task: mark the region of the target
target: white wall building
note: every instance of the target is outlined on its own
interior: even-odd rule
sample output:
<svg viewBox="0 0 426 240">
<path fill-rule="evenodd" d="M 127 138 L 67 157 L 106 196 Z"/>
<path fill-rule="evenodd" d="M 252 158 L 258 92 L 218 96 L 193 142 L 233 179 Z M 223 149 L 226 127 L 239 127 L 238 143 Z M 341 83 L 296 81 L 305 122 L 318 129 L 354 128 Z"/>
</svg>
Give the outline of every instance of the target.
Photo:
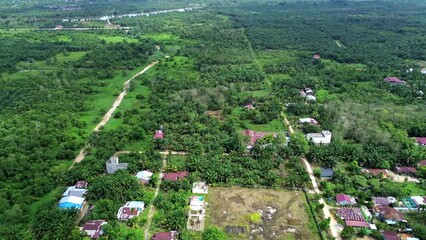
<svg viewBox="0 0 426 240">
<path fill-rule="evenodd" d="M 320 133 L 308 133 L 306 136 L 307 140 L 310 141 L 311 141 L 316 144 L 327 144 L 331 143 L 331 139 L 332 135 L 330 131 L 326 130 L 324 130 Z"/>
</svg>

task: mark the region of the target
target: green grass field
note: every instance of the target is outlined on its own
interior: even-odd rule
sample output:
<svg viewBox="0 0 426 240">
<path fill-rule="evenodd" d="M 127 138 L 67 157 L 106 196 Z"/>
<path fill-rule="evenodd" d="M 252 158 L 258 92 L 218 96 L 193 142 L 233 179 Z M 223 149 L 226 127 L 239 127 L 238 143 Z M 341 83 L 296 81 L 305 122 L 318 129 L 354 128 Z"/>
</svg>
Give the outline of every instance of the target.
<svg viewBox="0 0 426 240">
<path fill-rule="evenodd" d="M 116 75 L 113 79 L 105 80 L 107 85 L 102 87 L 93 87 L 100 92 L 91 97 L 88 104 L 90 110 L 80 115 L 80 119 L 86 123 L 85 131 L 92 131 L 93 129 L 99 122 L 105 114 L 111 107 L 116 98 L 120 94 L 123 89 L 123 83 L 146 67 L 146 65 L 140 67 L 128 72 L 124 75 L 122 71 L 116 71 Z M 126 103 L 123 104 L 126 106 L 134 104 L 125 99 L 130 96 L 126 96 L 124 99 Z M 114 122 L 113 122 L 111 127 L 114 127 Z M 109 127 L 111 126 L 105 126 L 105 127 Z"/>
<path fill-rule="evenodd" d="M 104 40 L 108 43 L 114 43 L 126 41 L 131 43 L 132 42 L 140 42 L 138 41 L 140 40 L 127 37 L 119 36 L 110 36 L 100 35 L 102 36 L 98 36 L 99 39 Z"/>
</svg>

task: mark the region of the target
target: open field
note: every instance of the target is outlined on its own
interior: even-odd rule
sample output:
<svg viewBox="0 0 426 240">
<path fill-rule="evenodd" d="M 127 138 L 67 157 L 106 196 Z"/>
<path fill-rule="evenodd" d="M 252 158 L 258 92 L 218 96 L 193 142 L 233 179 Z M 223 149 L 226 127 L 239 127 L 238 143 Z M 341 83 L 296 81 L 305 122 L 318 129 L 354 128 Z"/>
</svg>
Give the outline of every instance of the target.
<svg viewBox="0 0 426 240">
<path fill-rule="evenodd" d="M 303 192 L 278 190 L 260 189 L 250 189 L 237 187 L 225 188 L 214 188 L 210 187 L 208 196 L 209 208 L 207 212 L 207 225 L 216 225 L 228 232 L 230 239 L 262 239 L 266 240 L 273 239 L 298 239 L 302 240 L 311 239 L 317 239 L 318 237 L 312 230 L 316 226 L 311 226 L 307 212 L 307 204 Z M 250 221 L 256 214 L 261 213 L 262 218 L 258 221 Z M 240 231 L 240 234 L 230 234 L 229 231 Z"/>
<path fill-rule="evenodd" d="M 114 43 L 126 41 L 130 43 L 135 43 L 139 41 L 140 40 L 136 39 L 120 36 L 102 36 L 104 35 L 100 36 L 97 38 L 104 40 L 108 43 Z"/>
</svg>

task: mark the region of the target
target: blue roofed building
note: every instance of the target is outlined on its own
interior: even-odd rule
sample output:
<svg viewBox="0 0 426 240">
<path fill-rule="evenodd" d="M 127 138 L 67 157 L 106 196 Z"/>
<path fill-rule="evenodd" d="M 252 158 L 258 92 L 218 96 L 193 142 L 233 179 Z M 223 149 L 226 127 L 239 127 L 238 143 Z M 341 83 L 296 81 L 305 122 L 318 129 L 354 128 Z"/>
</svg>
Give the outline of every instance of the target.
<svg viewBox="0 0 426 240">
<path fill-rule="evenodd" d="M 73 196 L 65 196 L 67 197 L 63 197 L 59 202 L 59 208 L 64 209 L 71 209 L 73 208 L 80 209 L 83 207 L 85 199 L 81 197 Z"/>
<path fill-rule="evenodd" d="M 333 169 L 329 168 L 321 168 L 321 174 L 320 176 L 321 180 L 329 180 L 333 178 L 334 174 Z"/>
</svg>

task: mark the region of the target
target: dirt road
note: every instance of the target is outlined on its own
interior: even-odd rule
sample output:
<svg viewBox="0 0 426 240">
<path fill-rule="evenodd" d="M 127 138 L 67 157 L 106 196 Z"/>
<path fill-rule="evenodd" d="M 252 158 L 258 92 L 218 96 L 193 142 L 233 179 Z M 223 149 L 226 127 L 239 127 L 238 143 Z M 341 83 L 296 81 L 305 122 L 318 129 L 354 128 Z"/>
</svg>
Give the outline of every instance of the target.
<svg viewBox="0 0 426 240">
<path fill-rule="evenodd" d="M 131 81 L 135 78 L 144 73 L 152 67 L 156 65 L 159 62 L 157 61 L 152 63 L 143 69 L 143 70 L 136 74 L 131 78 L 124 83 L 123 90 L 120 94 L 116 99 L 113 104 L 113 105 L 110 109 L 105 115 L 99 124 L 95 127 L 94 131 L 97 131 L 108 122 L 110 118 L 114 112 L 121 103 L 124 97 L 127 93 L 127 89 L 129 88 L 130 84 Z"/>
<path fill-rule="evenodd" d="M 336 240 L 340 240 L 342 239 L 339 234 L 343 228 L 342 227 L 337 221 L 330 211 L 330 208 L 326 203 L 322 197 L 319 201 L 322 204 L 324 204 L 323 212 L 324 216 L 324 218 L 330 218 L 330 230 L 331 234 Z M 310 177 L 313 188 L 315 193 L 317 194 L 321 194 L 321 193 L 318 187 L 312 168 L 306 158 L 302 157 L 301 159 Z M 293 134 L 294 130 L 285 116 L 282 113 L 282 115 L 290 133 Z"/>
<path fill-rule="evenodd" d="M 130 84 L 131 81 L 135 78 L 144 73 L 152 67 L 156 65 L 158 61 L 152 63 L 139 72 L 129 79 L 123 84 L 123 90 L 118 97 L 117 97 L 112 106 L 100 122 L 94 129 L 93 131 L 96 132 L 108 122 L 114 112 L 118 107 L 121 103 L 124 97 L 127 93 L 127 89 L 129 88 Z M 74 160 L 73 164 L 81 162 L 84 158 L 86 154 L 87 146 L 87 144 L 80 152 L 78 156 Z"/>
<path fill-rule="evenodd" d="M 337 240 L 341 240 L 339 233 L 343 228 L 342 227 L 337 221 L 334 216 L 330 212 L 330 208 L 326 203 L 322 197 L 319 201 L 322 204 L 324 204 L 323 212 L 324 216 L 324 218 L 330 218 L 330 230 L 333 237 Z M 309 163 L 306 159 L 307 158 L 301 157 L 302 160 L 310 177 L 312 184 L 313 187 L 316 194 L 321 194 L 312 169 Z"/>
<path fill-rule="evenodd" d="M 395 182 L 414 182 L 419 183 L 419 180 L 410 176 L 406 176 L 400 175 L 397 174 L 392 171 L 388 171 L 389 179 L 393 180 Z"/>
<path fill-rule="evenodd" d="M 149 240 L 150 235 L 149 232 L 152 221 L 152 218 L 155 212 L 155 208 L 153 204 L 159 192 L 160 186 L 162 182 L 162 178 L 164 173 L 164 170 L 167 164 L 166 159 L 168 153 L 159 153 L 163 156 L 162 167 L 162 168 L 159 175 L 159 181 L 155 192 L 154 197 L 150 206 L 149 210 L 148 217 L 146 225 L 144 234 L 144 238 L 145 240 Z"/>
</svg>

